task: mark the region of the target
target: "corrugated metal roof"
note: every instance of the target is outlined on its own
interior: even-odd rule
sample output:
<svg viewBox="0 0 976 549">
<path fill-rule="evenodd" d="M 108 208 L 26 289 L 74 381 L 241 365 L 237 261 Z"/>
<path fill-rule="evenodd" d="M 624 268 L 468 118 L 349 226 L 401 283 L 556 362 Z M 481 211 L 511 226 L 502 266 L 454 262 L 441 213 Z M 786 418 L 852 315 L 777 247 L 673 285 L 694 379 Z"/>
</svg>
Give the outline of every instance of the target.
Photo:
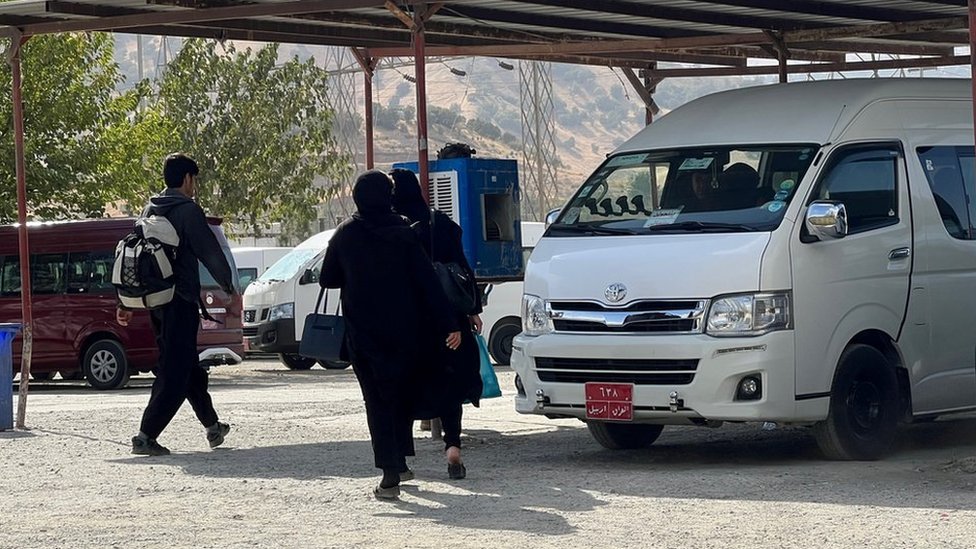
<svg viewBox="0 0 976 549">
<path fill-rule="evenodd" d="M 455 55 L 484 55 L 603 64 L 637 68 L 650 67 L 654 61 L 678 61 L 703 65 L 744 66 L 746 57 L 777 58 L 776 44 L 784 44 L 794 59 L 839 62 L 836 52 L 848 45 L 853 52 L 923 55 L 922 65 L 961 63 L 950 47 L 968 45 L 966 0 L 460 0 L 443 2 L 426 24 L 427 42 L 432 51 Z M 411 32 L 381 0 L 14 0 L 0 3 L 0 32 L 18 29 L 28 34 L 67 30 L 119 30 L 156 34 L 352 46 L 376 52 L 379 56 L 409 53 Z M 420 1 L 397 0 L 400 9 L 409 14 Z M 177 11 L 195 19 L 175 21 L 168 17 Z M 865 26 L 897 22 L 897 27 L 877 29 Z"/>
</svg>

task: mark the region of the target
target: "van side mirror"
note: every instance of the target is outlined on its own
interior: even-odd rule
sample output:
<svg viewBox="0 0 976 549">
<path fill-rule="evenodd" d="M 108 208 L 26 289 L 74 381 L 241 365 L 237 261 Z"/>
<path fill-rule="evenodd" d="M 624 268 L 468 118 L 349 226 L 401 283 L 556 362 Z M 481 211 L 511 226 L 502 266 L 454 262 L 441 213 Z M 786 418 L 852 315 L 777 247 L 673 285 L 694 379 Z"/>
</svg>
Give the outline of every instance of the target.
<svg viewBox="0 0 976 549">
<path fill-rule="evenodd" d="M 299 284 L 302 285 L 312 284 L 318 282 L 318 278 L 315 272 L 311 269 L 306 269 L 299 280 Z"/>
<path fill-rule="evenodd" d="M 848 217 L 845 206 L 842 202 L 830 201 L 815 201 L 808 207 L 805 221 L 806 227 L 810 234 L 822 240 L 844 238 L 848 233 Z"/>
<path fill-rule="evenodd" d="M 561 209 L 555 209 L 548 212 L 545 218 L 545 226 L 547 227 L 554 223 L 559 217 L 561 213 Z"/>
</svg>

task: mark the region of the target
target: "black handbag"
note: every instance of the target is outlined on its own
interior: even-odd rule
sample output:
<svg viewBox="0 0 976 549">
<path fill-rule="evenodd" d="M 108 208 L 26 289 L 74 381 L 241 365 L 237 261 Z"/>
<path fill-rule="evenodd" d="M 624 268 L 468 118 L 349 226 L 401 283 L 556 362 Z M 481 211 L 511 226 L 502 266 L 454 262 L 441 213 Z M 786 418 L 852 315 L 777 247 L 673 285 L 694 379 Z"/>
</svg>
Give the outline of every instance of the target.
<svg viewBox="0 0 976 549">
<path fill-rule="evenodd" d="M 450 303 L 457 312 L 466 316 L 474 315 L 479 301 L 476 281 L 458 264 L 453 262 L 446 263 L 434 261 L 433 266 L 439 282 Z M 435 210 L 431 208 L 430 223 L 431 257 L 434 256 Z"/>
<path fill-rule="evenodd" d="M 311 358 L 321 362 L 343 362 L 347 360 L 344 351 L 345 334 L 346 328 L 344 318 L 339 315 L 339 309 L 337 305 L 336 314 L 327 314 L 328 294 L 326 288 L 321 288 L 315 308 L 305 319 L 304 329 L 299 349 L 299 354 L 304 357 Z M 321 314 L 319 310 L 319 305 L 323 305 Z"/>
</svg>

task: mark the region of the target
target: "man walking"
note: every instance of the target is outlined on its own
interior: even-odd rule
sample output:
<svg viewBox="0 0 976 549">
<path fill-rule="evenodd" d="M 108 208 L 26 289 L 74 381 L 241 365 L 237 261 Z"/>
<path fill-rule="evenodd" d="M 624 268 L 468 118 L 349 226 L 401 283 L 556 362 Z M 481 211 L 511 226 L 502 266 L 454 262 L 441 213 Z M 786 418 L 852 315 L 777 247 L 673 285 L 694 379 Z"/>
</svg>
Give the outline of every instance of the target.
<svg viewBox="0 0 976 549">
<path fill-rule="evenodd" d="M 198 419 L 206 428 L 206 437 L 211 448 L 219 447 L 230 429 L 229 425 L 219 421 L 208 388 L 208 371 L 198 366 L 197 335 L 200 322 L 200 285 L 198 262 L 202 262 L 223 290 L 231 294 L 235 291 L 232 270 L 201 208 L 194 201 L 198 168 L 194 160 L 184 154 L 171 154 L 165 160 L 163 170 L 166 190 L 151 199 L 142 216 L 155 215 L 165 217 L 177 232 L 179 239 L 174 262 L 175 294 L 169 303 L 149 311 L 159 351 L 159 360 L 149 402 L 143 414 L 138 435 L 132 438 L 132 454 L 153 456 L 168 455 L 170 451 L 155 440 L 171 421 L 185 400 L 189 401 Z M 123 326 L 127 326 L 134 313 L 119 305 L 116 321 Z"/>
</svg>

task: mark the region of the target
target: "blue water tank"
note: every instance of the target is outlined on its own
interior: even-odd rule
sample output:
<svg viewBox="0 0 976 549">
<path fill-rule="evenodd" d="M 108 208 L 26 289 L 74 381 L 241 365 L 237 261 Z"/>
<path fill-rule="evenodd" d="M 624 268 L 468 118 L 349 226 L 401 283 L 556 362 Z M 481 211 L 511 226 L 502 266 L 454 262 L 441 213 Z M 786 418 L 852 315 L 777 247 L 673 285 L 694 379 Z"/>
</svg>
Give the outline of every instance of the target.
<svg viewBox="0 0 976 549">
<path fill-rule="evenodd" d="M 521 280 L 524 270 L 521 233 L 520 196 L 517 165 L 516 160 L 472 158 L 455 158 L 430 162 L 429 194 L 432 206 L 450 216 L 463 229 L 463 245 L 466 256 L 480 281 L 492 281 Z M 394 168 L 403 168 L 419 173 L 417 162 L 394 163 Z"/>
</svg>

